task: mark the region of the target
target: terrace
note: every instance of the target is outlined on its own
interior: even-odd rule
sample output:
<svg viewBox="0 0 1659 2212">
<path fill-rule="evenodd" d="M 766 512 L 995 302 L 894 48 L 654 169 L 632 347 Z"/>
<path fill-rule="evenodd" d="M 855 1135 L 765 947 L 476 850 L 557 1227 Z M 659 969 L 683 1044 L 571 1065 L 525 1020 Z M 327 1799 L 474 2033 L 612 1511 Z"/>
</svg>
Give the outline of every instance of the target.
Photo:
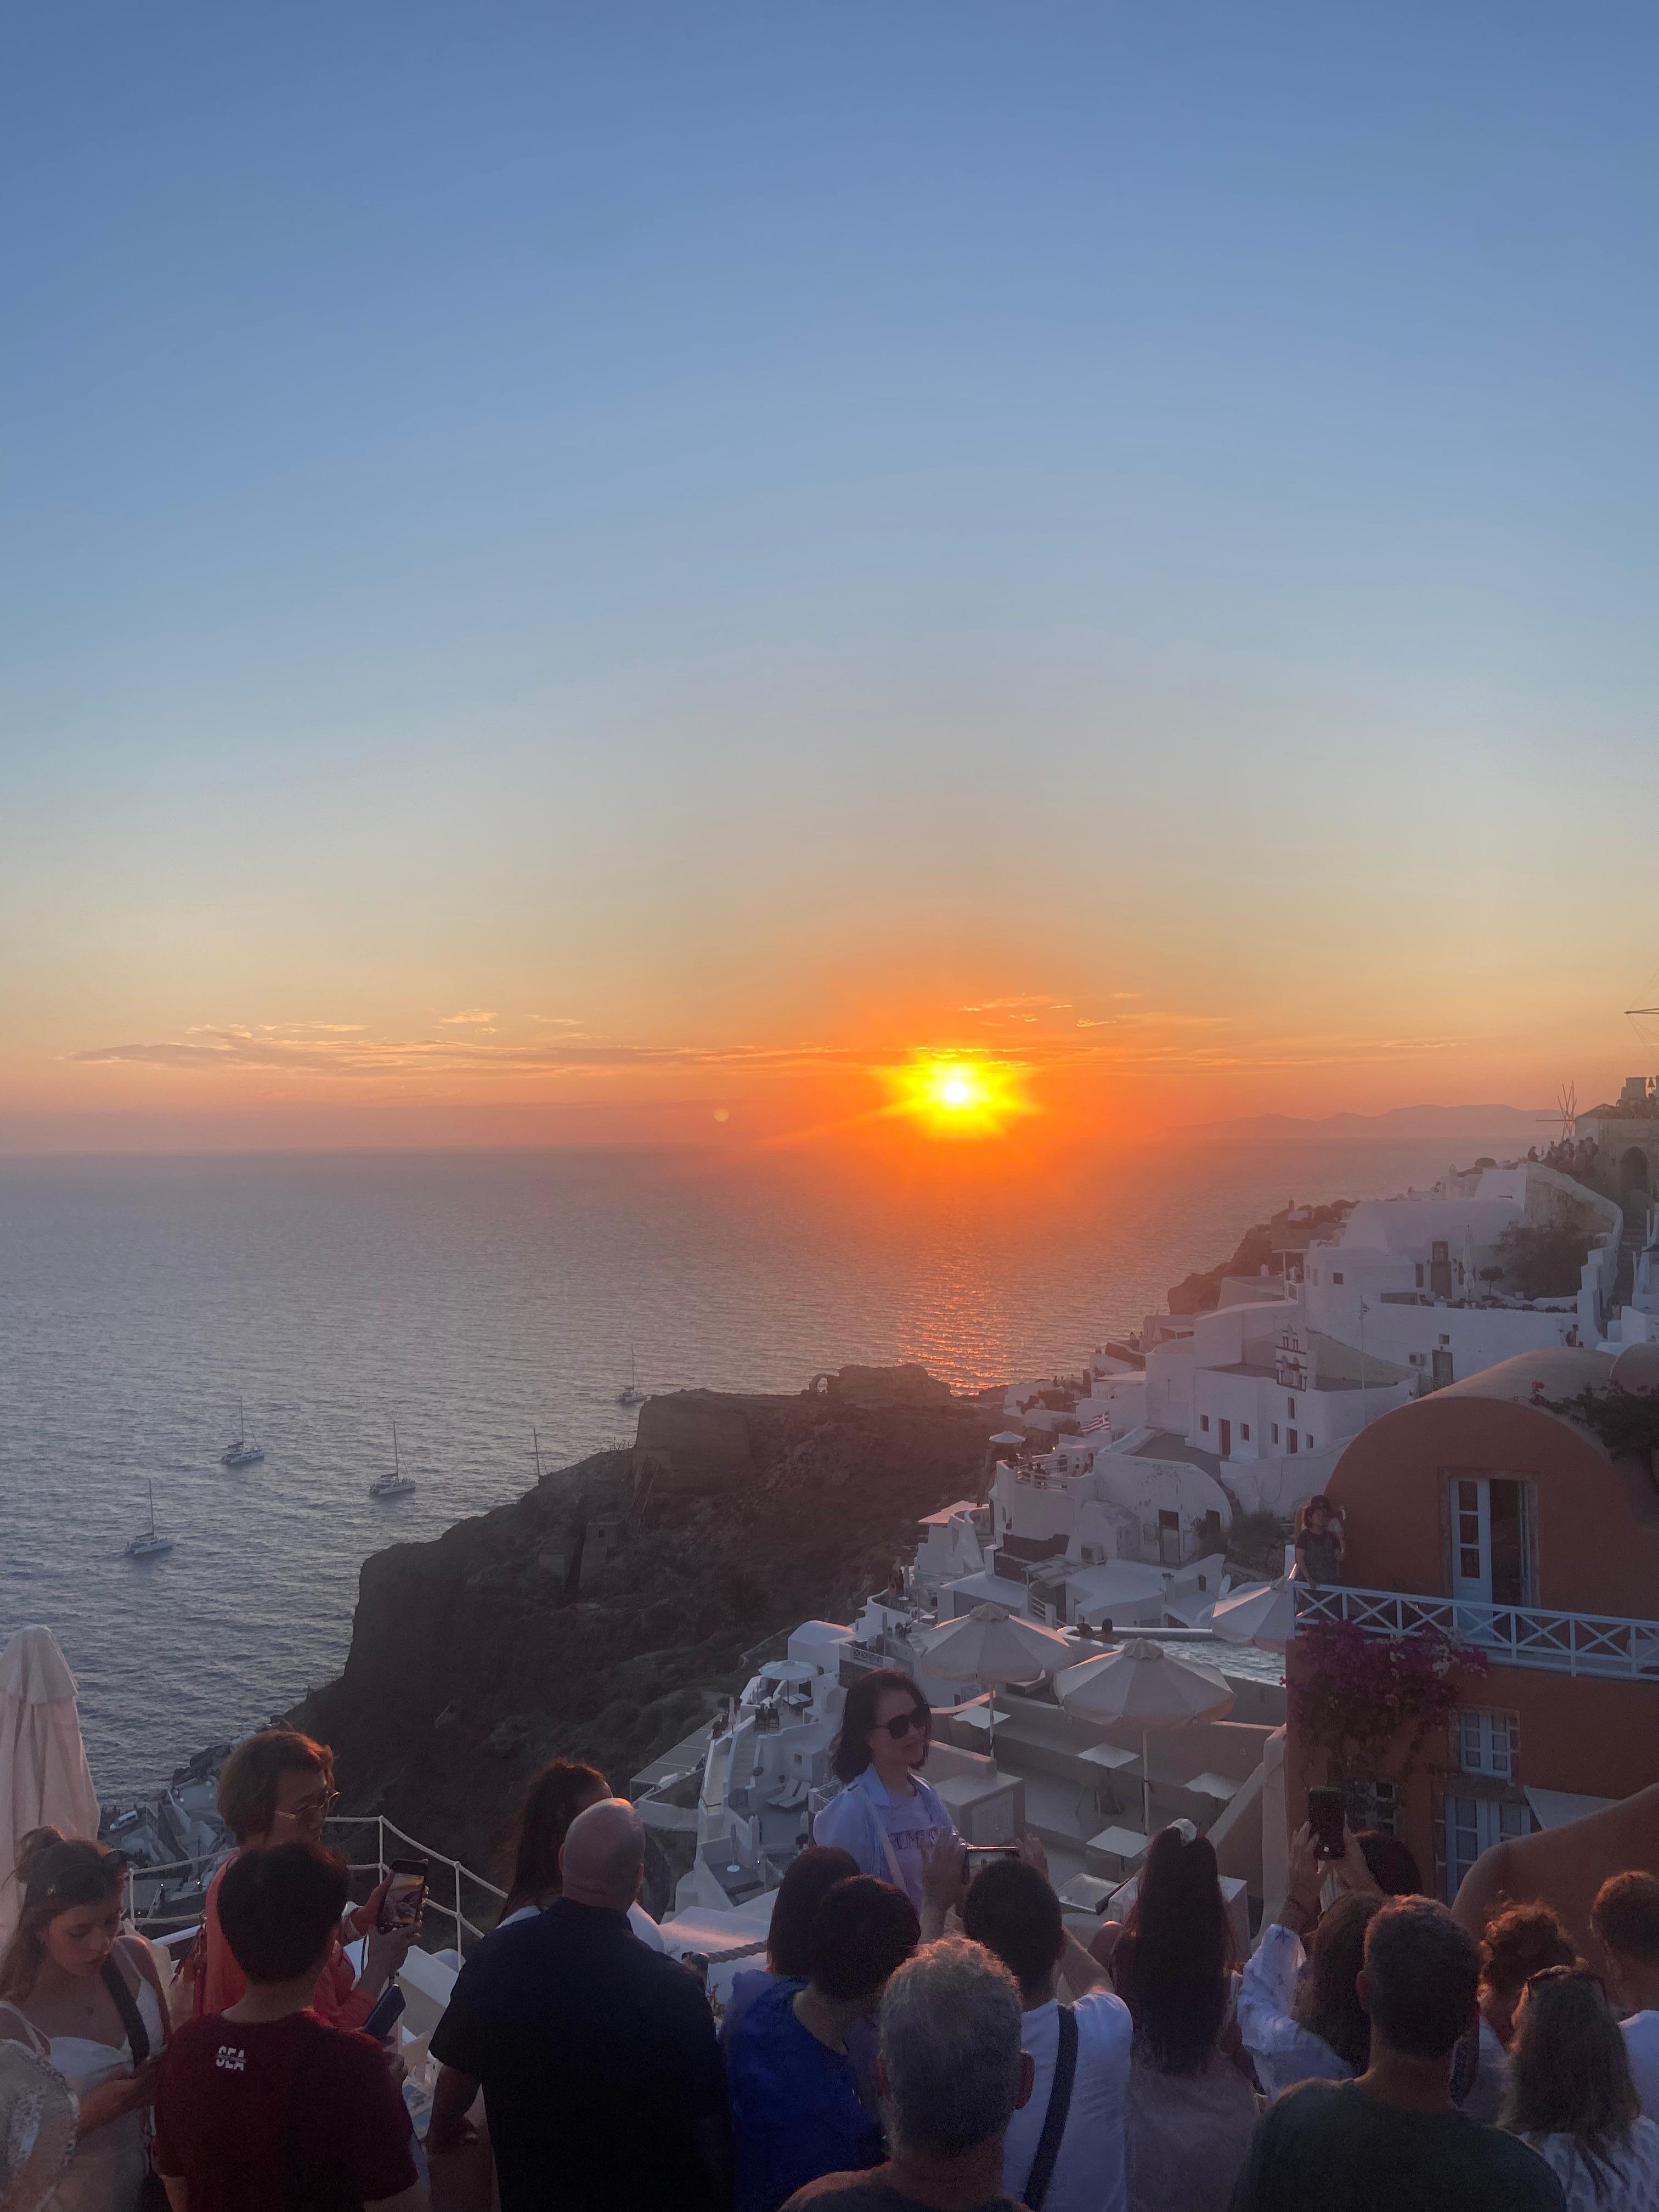
<svg viewBox="0 0 1659 2212">
<path fill-rule="evenodd" d="M 1399 1637 L 1434 1630 L 1461 1644 L 1477 1646 L 1492 1665 L 1526 1668 L 1576 1676 L 1659 1681 L 1659 1620 L 1560 1611 L 1550 1608 L 1496 1604 L 1351 1587 L 1304 1584 L 1296 1586 L 1297 1625 L 1351 1623 L 1372 1634 Z"/>
</svg>

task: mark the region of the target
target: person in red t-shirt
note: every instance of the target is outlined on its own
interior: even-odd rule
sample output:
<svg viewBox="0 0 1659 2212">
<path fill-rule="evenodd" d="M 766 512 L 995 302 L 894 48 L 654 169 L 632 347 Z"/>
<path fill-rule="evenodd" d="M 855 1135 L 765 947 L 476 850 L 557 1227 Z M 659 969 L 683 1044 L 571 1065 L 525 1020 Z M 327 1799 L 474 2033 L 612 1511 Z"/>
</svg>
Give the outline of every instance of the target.
<svg viewBox="0 0 1659 2212">
<path fill-rule="evenodd" d="M 157 2094 L 153 2161 L 176 2212 L 422 2212 L 428 2200 L 412 2158 L 410 2122 L 380 2046 L 363 2034 L 322 2023 L 310 2004 L 348 1895 L 348 1872 L 339 1857 L 311 1843 L 294 1842 L 243 1854 L 226 1869 L 219 1894 L 219 1924 L 249 1986 L 228 2009 L 186 2023 L 173 2035 Z"/>
<path fill-rule="evenodd" d="M 224 1764 L 216 1790 L 217 1809 L 244 1853 L 298 1840 L 319 1844 L 335 1798 L 331 1752 L 295 1729 L 273 1729 L 258 1732 L 240 1742 Z M 385 1883 L 351 1917 L 349 1932 L 367 1937 L 362 1972 L 356 1976 L 337 1941 L 331 1948 L 319 1977 L 312 2007 L 324 2022 L 348 2028 L 361 2027 L 391 1977 L 400 1968 L 412 1937 L 407 1932 L 381 1936 L 375 1928 Z M 204 1910 L 193 2008 L 198 2015 L 224 2011 L 245 1995 L 248 1984 L 222 1933 L 217 1901 L 225 1869 L 210 1883 Z"/>
</svg>

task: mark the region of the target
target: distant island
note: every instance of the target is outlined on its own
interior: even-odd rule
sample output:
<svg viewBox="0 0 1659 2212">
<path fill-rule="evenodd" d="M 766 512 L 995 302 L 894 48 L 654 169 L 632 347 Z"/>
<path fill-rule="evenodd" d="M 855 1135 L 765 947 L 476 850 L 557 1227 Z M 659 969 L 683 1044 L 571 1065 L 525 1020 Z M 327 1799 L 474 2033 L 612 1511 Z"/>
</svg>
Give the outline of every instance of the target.
<svg viewBox="0 0 1659 2212">
<path fill-rule="evenodd" d="M 1550 1122 L 1560 1121 L 1542 1109 L 1523 1109 L 1505 1104 L 1443 1106 L 1425 1103 L 1370 1115 L 1346 1111 L 1316 1119 L 1275 1114 L 1182 1125 L 1179 1134 L 1219 1133 L 1268 1138 L 1341 1136 L 1409 1139 L 1514 1137 L 1525 1129 L 1527 1144 L 1540 1143 Z"/>
</svg>

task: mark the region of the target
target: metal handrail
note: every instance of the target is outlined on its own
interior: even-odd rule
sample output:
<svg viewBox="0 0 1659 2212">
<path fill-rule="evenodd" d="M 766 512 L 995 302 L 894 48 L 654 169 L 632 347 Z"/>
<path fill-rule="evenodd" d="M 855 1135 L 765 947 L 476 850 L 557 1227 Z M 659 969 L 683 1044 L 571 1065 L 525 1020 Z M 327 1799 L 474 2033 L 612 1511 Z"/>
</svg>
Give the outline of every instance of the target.
<svg viewBox="0 0 1659 2212">
<path fill-rule="evenodd" d="M 431 1867 L 448 1867 L 453 1875 L 453 1906 L 437 1900 L 428 1885 L 426 1911 L 436 1912 L 453 1923 L 456 1930 L 455 1949 L 464 1954 L 465 1936 L 477 1941 L 489 1932 L 467 1918 L 462 1910 L 461 1887 L 462 1876 L 502 1905 L 508 1893 L 451 1856 L 440 1852 L 399 1828 L 384 1814 L 335 1815 L 326 1824 L 331 1826 L 375 1825 L 377 1834 L 377 1858 L 372 1861 L 350 1863 L 350 1872 L 374 1872 L 377 1881 L 384 1880 L 389 1869 L 386 1840 L 388 1834 L 428 1861 Z"/>
<path fill-rule="evenodd" d="M 1480 1650 L 1492 1663 L 1588 1676 L 1659 1680 L 1659 1619 L 1599 1615 L 1334 1585 L 1294 1584 L 1297 1625 L 1346 1622 L 1377 1634 L 1403 1636 L 1432 1630 Z"/>
</svg>

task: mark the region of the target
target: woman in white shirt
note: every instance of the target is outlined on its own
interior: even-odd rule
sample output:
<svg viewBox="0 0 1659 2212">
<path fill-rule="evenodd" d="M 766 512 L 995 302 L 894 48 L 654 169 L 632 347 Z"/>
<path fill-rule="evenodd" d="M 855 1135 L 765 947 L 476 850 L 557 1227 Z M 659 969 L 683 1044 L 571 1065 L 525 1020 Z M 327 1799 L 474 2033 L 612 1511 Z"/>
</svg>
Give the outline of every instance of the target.
<svg viewBox="0 0 1659 2212">
<path fill-rule="evenodd" d="M 1237 2006 L 1241 2039 L 1250 2057 L 1261 2088 L 1270 2098 L 1301 2081 L 1352 2079 L 1364 2071 L 1369 2060 L 1369 2023 L 1355 1990 L 1366 1928 L 1383 1900 L 1352 1836 L 1340 1876 L 1351 1888 L 1321 1915 L 1320 1888 L 1333 1863 L 1319 1856 L 1311 1828 L 1305 1824 L 1291 1842 L 1285 1903 L 1245 1967 Z"/>
<path fill-rule="evenodd" d="M 1519 2007 L 1504 2124 L 1545 2159 L 1561 2183 L 1568 2212 L 1655 2212 L 1659 2206 L 1659 2126 L 1642 2117 L 1622 2035 L 1596 1977 L 1579 1966 L 1547 1967 L 1529 1980 Z"/>
<path fill-rule="evenodd" d="M 931 1713 L 926 1698 L 913 1679 L 896 1668 L 882 1668 L 861 1677 L 848 1692 L 832 1757 L 833 1770 L 846 1786 L 815 1818 L 813 1841 L 849 1851 L 860 1871 L 903 1888 L 920 1913 L 925 1902 L 924 1870 L 941 1833 L 955 1833 L 951 1816 L 939 1795 L 920 1775 L 931 1746 Z"/>
</svg>

